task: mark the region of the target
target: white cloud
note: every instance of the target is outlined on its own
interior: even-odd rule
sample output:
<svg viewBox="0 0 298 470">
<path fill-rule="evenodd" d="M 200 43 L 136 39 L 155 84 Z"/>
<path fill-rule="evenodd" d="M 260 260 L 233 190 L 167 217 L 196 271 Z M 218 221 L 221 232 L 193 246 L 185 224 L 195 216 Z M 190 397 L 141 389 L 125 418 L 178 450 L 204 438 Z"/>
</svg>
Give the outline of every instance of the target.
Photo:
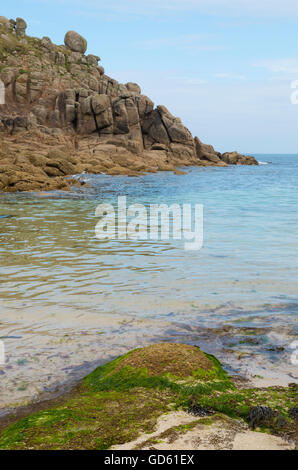
<svg viewBox="0 0 298 470">
<path fill-rule="evenodd" d="M 179 35 L 153 38 L 148 40 L 134 42 L 134 46 L 139 46 L 143 49 L 152 50 L 156 49 L 169 47 L 174 48 L 179 51 L 188 52 L 186 53 L 194 54 L 198 52 L 207 51 L 211 52 L 225 49 L 225 46 L 222 44 L 212 44 L 213 35 L 205 34 L 190 34 L 186 35 Z"/>
<path fill-rule="evenodd" d="M 201 42 L 201 41 L 205 40 L 211 36 L 207 34 L 189 34 L 187 35 L 180 35 L 161 37 L 155 37 L 150 40 L 140 41 L 136 43 L 140 45 L 151 49 L 158 48 L 162 46 L 166 46 L 181 45 L 183 46 Z"/>
<path fill-rule="evenodd" d="M 179 85 L 190 86 L 201 86 L 206 84 L 207 83 L 206 80 L 204 80 L 197 78 L 181 76 L 172 76 L 168 77 L 168 79 L 176 83 L 179 83 Z"/>
<path fill-rule="evenodd" d="M 256 67 L 267 69 L 269 71 L 276 74 L 279 74 L 279 76 L 284 75 L 287 77 L 298 74 L 298 59 L 294 58 L 286 58 L 282 59 L 272 59 L 259 61 L 252 64 Z"/>
<path fill-rule="evenodd" d="M 298 4 L 297 0 L 261 0 L 141 0 L 111 0 L 107 1 L 93 0 L 55 0 L 57 1 L 52 3 L 72 4 L 72 8 L 76 5 L 83 6 L 85 12 L 88 7 L 101 14 L 108 13 L 119 16 L 144 15 L 157 15 L 162 13 L 181 12 L 186 12 L 190 11 L 197 12 L 206 12 L 210 14 L 224 14 L 228 16 L 236 16 L 244 14 L 254 16 L 280 16 L 289 17 L 298 16 Z"/>
<path fill-rule="evenodd" d="M 141 84 L 143 93 L 151 98 L 157 104 L 164 104 L 170 111 L 174 115 L 181 118 L 183 123 L 189 128 L 193 135 L 198 135 L 204 142 L 213 144 L 217 150 L 222 152 L 236 149 L 241 152 L 278 153 L 293 153 L 297 151 L 297 141 L 298 107 L 291 104 L 290 98 L 293 91 L 290 87 L 290 82 L 249 79 L 235 81 L 220 79 L 216 81 L 211 78 L 204 83 L 205 75 L 202 76 L 184 72 L 179 67 L 170 70 L 150 69 L 150 73 L 144 70 L 112 70 L 110 75 L 122 82 L 126 82 L 131 79 Z"/>
<path fill-rule="evenodd" d="M 244 75 L 227 73 L 216 73 L 212 75 L 214 78 L 218 78 L 234 80 L 244 80 L 245 78 L 245 76 Z"/>
</svg>

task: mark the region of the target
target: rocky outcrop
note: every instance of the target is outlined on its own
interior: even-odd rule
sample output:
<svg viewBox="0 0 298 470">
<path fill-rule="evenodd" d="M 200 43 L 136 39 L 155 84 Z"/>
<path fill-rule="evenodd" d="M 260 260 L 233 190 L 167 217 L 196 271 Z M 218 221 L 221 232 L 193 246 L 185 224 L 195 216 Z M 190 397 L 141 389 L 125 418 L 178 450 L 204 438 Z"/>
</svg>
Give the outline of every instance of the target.
<svg viewBox="0 0 298 470">
<path fill-rule="evenodd" d="M 15 25 L 15 29 L 17 36 L 21 37 L 21 38 L 25 37 L 27 25 L 26 21 L 23 19 L 18 17 L 16 20 Z"/>
<path fill-rule="evenodd" d="M 68 31 L 65 36 L 64 40 L 65 44 L 71 51 L 80 53 L 84 54 L 86 52 L 87 48 L 87 43 L 86 39 L 81 36 L 81 35 L 74 31 Z"/>
<path fill-rule="evenodd" d="M 68 167 L 66 172 L 53 165 L 47 165 L 46 178 L 53 178 L 79 171 L 81 162 L 89 172 L 105 171 L 114 174 L 126 172 L 129 174 L 148 171 L 173 170 L 178 166 L 196 165 L 205 166 L 226 166 L 230 164 L 256 164 L 255 159 L 234 153 L 221 154 L 191 135 L 179 118 L 175 117 L 163 106 L 157 106 L 144 94 L 138 84 L 131 82 L 122 84 L 107 75 L 103 67 L 98 65 L 100 58 L 93 54 L 86 55 L 87 41 L 75 31 L 66 32 L 64 46 L 56 46 L 47 36 L 40 39 L 26 36 L 27 23 L 22 19 L 10 20 L 0 16 L 0 78 L 5 86 L 6 105 L 0 106 L 0 129 L 8 145 L 9 139 L 14 139 L 14 146 L 18 141 L 22 154 L 22 142 L 26 146 L 27 139 L 42 135 L 56 139 L 58 147 L 63 139 L 72 142 L 71 148 L 80 160 L 77 168 Z M 19 190 L 22 184 L 5 185 L 6 178 L 1 178 L 0 189 L 8 190 Z M 123 158 L 119 162 L 119 148 Z"/>
<path fill-rule="evenodd" d="M 235 165 L 256 165 L 258 164 L 257 160 L 253 157 L 248 157 L 239 153 L 235 151 L 233 152 L 229 152 L 225 153 L 221 156 L 222 160 L 228 164 Z"/>
<path fill-rule="evenodd" d="M 202 143 L 198 137 L 195 137 L 195 142 L 196 154 L 202 165 L 210 165 L 227 166 L 227 164 L 222 160 L 221 155 L 220 153 L 215 151 L 213 147 L 213 146 L 205 144 Z"/>
</svg>

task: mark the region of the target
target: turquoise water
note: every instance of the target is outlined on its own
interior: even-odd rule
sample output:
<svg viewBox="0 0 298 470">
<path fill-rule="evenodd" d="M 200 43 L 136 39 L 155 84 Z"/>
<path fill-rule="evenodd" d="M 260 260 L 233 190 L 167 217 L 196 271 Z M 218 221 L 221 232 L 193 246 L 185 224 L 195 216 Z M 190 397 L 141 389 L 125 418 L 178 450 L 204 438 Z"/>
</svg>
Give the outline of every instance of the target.
<svg viewBox="0 0 298 470">
<path fill-rule="evenodd" d="M 35 301 L 48 301 L 50 293 L 64 302 L 77 302 L 87 308 L 93 302 L 107 302 L 102 307 L 108 312 L 111 308 L 141 315 L 148 314 L 142 301 L 154 298 L 154 304 L 150 308 L 150 316 L 171 315 L 184 320 L 186 314 L 201 316 L 201 309 L 215 309 L 208 317 L 204 317 L 200 320 L 210 324 L 216 316 L 216 309 L 226 307 L 225 315 L 232 319 L 244 310 L 248 312 L 261 311 L 264 317 L 271 317 L 278 307 L 288 322 L 298 309 L 298 223 L 297 219 L 298 187 L 298 156 L 257 155 L 257 159 L 273 163 L 257 166 L 241 166 L 225 168 L 192 168 L 187 175 L 177 176 L 167 172 L 137 178 L 98 176 L 85 176 L 92 188 L 83 192 L 49 197 L 1 195 L 1 214 L 11 214 L 13 218 L 1 219 L 1 272 L 3 277 L 0 290 L 4 299 L 31 299 Z M 148 205 L 152 203 L 199 203 L 204 205 L 204 245 L 200 251 L 185 252 L 183 241 L 100 241 L 94 237 L 94 228 L 98 220 L 95 216 L 95 207 L 102 202 L 117 204 L 117 195 L 126 195 L 128 202 Z M 177 308 L 171 307 L 176 300 Z M 183 303 L 182 311 L 178 303 Z"/>
<path fill-rule="evenodd" d="M 0 219 L 1 296 L 0 317 L 5 325 L 13 315 L 22 311 L 26 328 L 34 329 L 40 311 L 51 314 L 54 307 L 57 327 L 63 324 L 64 312 L 83 312 L 94 318 L 103 314 L 125 318 L 141 318 L 149 321 L 165 321 L 174 328 L 178 325 L 196 332 L 203 328 L 246 327 L 267 328 L 270 333 L 258 346 L 260 354 L 268 348 L 268 342 L 286 348 L 291 338 L 295 340 L 298 306 L 298 155 L 256 155 L 257 159 L 265 163 L 258 166 L 231 166 L 227 168 L 188 168 L 186 176 L 164 172 L 133 178 L 123 176 L 111 177 L 104 175 L 80 175 L 91 187 L 69 193 L 35 194 L 0 194 L 1 214 L 13 216 Z M 94 229 L 96 224 L 95 207 L 104 201 L 116 205 L 118 195 L 127 196 L 128 203 L 204 204 L 204 243 L 201 251 L 185 251 L 183 242 L 175 240 L 159 241 L 100 241 L 95 236 Z M 208 343 L 210 351 L 216 344 L 216 338 Z M 133 327 L 137 331 L 142 325 Z"/>
</svg>

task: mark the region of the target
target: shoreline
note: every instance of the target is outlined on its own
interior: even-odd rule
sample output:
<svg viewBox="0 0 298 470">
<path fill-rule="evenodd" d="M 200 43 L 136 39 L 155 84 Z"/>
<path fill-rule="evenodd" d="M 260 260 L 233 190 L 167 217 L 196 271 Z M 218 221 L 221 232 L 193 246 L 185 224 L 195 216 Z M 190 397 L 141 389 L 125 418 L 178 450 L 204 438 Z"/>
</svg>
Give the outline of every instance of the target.
<svg viewBox="0 0 298 470">
<path fill-rule="evenodd" d="M 198 345 L 207 352 L 219 358 L 225 370 L 236 380 L 239 387 L 244 388 L 256 387 L 261 389 L 273 386 L 287 387 L 289 383 L 298 383 L 298 377 L 294 375 L 295 367 L 286 362 L 289 358 L 274 364 L 268 360 L 264 362 L 265 356 L 254 356 L 254 362 L 251 366 L 252 355 L 236 353 L 226 349 L 225 344 L 230 341 L 230 336 L 244 331 L 242 327 L 237 328 L 224 326 L 223 328 L 201 328 L 200 333 L 191 333 L 181 325 L 174 331 L 173 326 L 163 321 L 150 322 L 134 318 L 129 320 L 119 337 L 122 337 L 122 344 L 109 349 L 114 339 L 104 334 L 100 335 L 85 329 L 82 336 L 78 332 L 80 340 L 70 341 L 71 334 L 69 330 L 66 336 L 68 342 L 60 341 L 58 337 L 55 342 L 60 345 L 54 362 L 55 368 L 51 367 L 46 357 L 42 363 L 38 363 L 34 373 L 32 369 L 33 363 L 29 356 L 27 364 L 19 366 L 15 371 L 16 377 L 22 375 L 22 380 L 18 379 L 19 383 L 30 383 L 33 388 L 18 391 L 9 379 L 9 369 L 2 377 L 1 384 L 3 400 L 0 409 L 0 420 L 15 410 L 33 406 L 62 397 L 78 385 L 83 378 L 99 366 L 108 363 L 120 355 L 129 351 L 152 344 L 168 341 L 193 345 Z M 146 339 L 142 338 L 143 334 L 139 331 L 139 336 L 130 337 L 129 329 L 138 323 L 147 330 Z M 68 362 L 66 370 L 62 365 L 69 353 L 76 363 Z M 82 347 L 85 351 L 85 358 L 79 356 L 79 351 Z M 10 389 L 5 402 L 5 388 Z M 65 330 L 60 333 L 61 341 L 65 336 Z M 165 333 L 171 327 L 171 336 Z M 247 328 L 249 334 L 251 338 L 251 328 Z M 15 393 L 15 399 L 11 398 Z"/>
<path fill-rule="evenodd" d="M 75 178 L 76 175 L 85 173 L 90 175 L 103 174 L 111 176 L 121 176 L 137 177 L 162 171 L 172 172 L 177 175 L 187 174 L 187 167 L 216 168 L 227 168 L 234 165 L 260 165 L 254 157 L 241 155 L 236 152 L 227 153 L 226 160 L 229 164 L 217 157 L 218 161 L 200 159 L 193 155 L 178 156 L 166 150 L 145 150 L 135 153 L 131 152 L 127 147 L 111 143 L 99 142 L 98 137 L 92 136 L 75 138 L 74 133 L 59 131 L 58 136 L 43 134 L 39 128 L 12 134 L 0 128 L 1 139 L 0 146 L 0 191 L 7 193 L 41 191 L 47 192 L 55 190 L 70 191 L 71 187 L 86 187 L 85 183 Z"/>
</svg>

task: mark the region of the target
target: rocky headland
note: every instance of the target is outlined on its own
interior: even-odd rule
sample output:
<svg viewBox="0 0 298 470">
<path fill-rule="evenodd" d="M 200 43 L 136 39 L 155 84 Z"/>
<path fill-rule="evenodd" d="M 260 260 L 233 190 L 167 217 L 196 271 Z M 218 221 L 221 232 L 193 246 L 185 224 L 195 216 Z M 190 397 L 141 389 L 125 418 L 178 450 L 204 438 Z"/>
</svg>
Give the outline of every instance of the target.
<svg viewBox="0 0 298 470">
<path fill-rule="evenodd" d="M 202 143 L 198 137 L 193 137 L 187 128 L 163 106 L 155 107 L 151 99 L 142 94 L 140 86 L 134 83 L 122 84 L 105 74 L 104 68 L 99 64 L 100 58 L 90 54 L 86 55 L 87 40 L 74 31 L 66 32 L 64 45 L 54 45 L 48 36 L 41 39 L 26 35 L 27 23 L 22 19 L 10 20 L 0 16 L 0 96 L 5 97 L 5 104 L 0 104 L 0 190 L 9 192 L 60 189 L 67 190 L 72 184 L 81 184 L 69 177 L 83 172 L 136 176 L 147 172 L 168 171 L 182 172 L 177 168 L 187 166 L 222 166 L 241 164 L 257 164 L 256 159 L 235 152 L 219 153 L 212 146 Z"/>
</svg>

